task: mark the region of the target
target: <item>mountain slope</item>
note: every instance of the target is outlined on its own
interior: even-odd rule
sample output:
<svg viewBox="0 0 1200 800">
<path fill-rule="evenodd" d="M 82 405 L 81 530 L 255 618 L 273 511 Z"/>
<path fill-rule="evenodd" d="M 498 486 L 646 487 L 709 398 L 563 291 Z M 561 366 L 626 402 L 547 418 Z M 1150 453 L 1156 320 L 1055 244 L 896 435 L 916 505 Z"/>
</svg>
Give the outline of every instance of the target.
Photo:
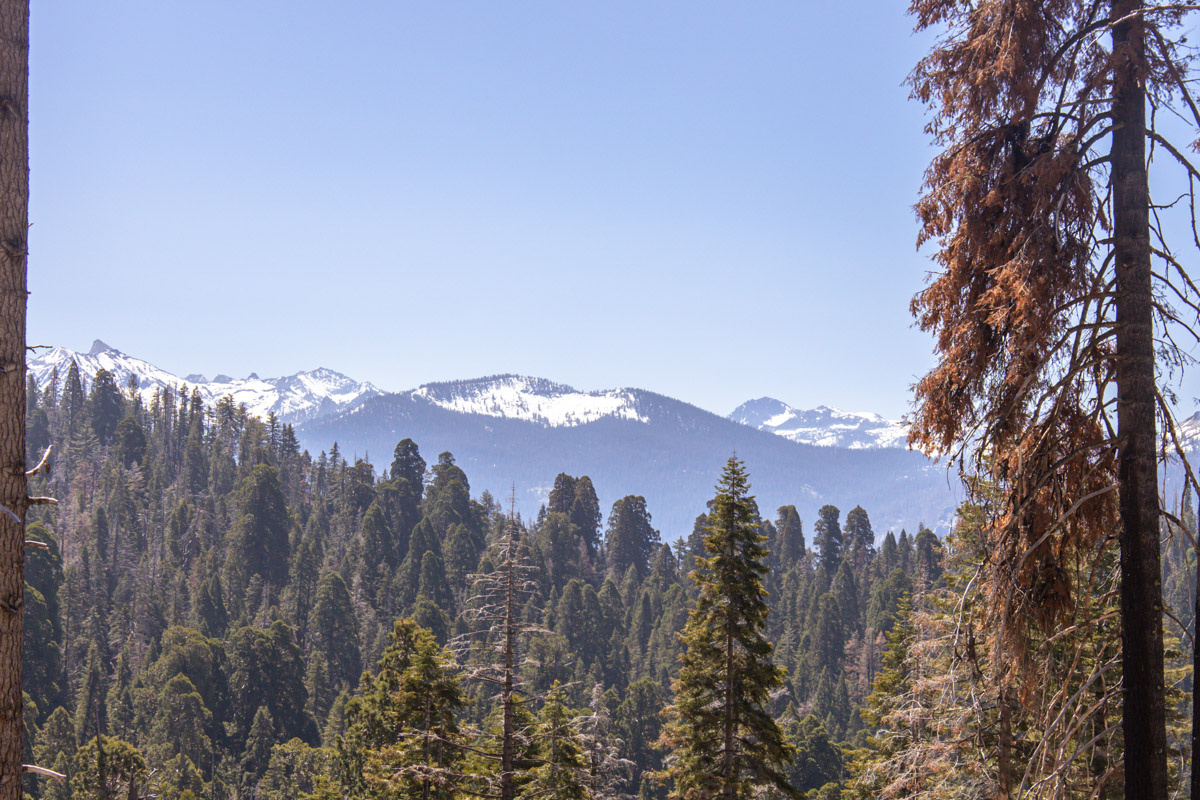
<svg viewBox="0 0 1200 800">
<path fill-rule="evenodd" d="M 147 402 L 156 390 L 166 388 L 177 390 L 185 384 L 189 391 L 197 390 L 207 406 L 229 394 L 237 404 L 245 404 L 251 413 L 264 418 L 271 411 L 283 422 L 295 423 L 336 413 L 382 393 L 369 383 L 360 383 L 332 370 L 322 368 L 279 378 L 262 379 L 253 374 L 242 380 L 222 375 L 210 380 L 201 375 L 177 376 L 96 340 L 88 353 L 81 353 L 57 346 L 28 359 L 29 376 L 44 389 L 56 367 L 62 384 L 72 360 L 76 362 L 86 386 L 101 367 L 112 373 L 118 386 L 124 388 L 131 376 L 137 378 L 141 395 Z"/>
<path fill-rule="evenodd" d="M 388 466 L 396 441 L 412 437 L 430 463 L 443 451 L 450 451 L 469 476 L 474 494 L 486 488 L 501 498 L 515 485 L 523 512 L 535 512 L 559 472 L 590 475 L 605 506 L 628 493 L 645 495 L 656 526 L 668 542 L 690 531 L 694 518 L 704 510 L 724 462 L 734 452 L 746 462 L 761 511 L 772 518 L 778 505 L 795 504 L 810 525 L 819 506 L 830 502 L 845 511 L 859 504 L 866 508 L 878 534 L 891 527 L 915 530 L 920 521 L 945 532 L 958 501 L 945 471 L 920 455 L 896 448 L 854 449 L 806 445 L 723 418 L 683 402 L 637 388 L 588 393 L 534 378 L 501 376 L 470 381 L 426 385 L 414 391 L 372 398 L 345 412 L 307 422 L 296 429 L 301 440 L 314 454 L 336 441 L 345 457 L 370 455 L 377 468 Z"/>
</svg>

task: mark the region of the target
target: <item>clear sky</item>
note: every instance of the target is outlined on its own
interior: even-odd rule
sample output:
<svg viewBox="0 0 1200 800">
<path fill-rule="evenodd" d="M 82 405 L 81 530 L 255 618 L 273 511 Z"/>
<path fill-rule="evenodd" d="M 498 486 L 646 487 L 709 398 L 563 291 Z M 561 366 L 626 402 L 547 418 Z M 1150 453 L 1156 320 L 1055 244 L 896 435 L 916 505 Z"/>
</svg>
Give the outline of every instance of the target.
<svg viewBox="0 0 1200 800">
<path fill-rule="evenodd" d="M 907 305 L 930 265 L 915 250 L 914 203 L 928 157 L 922 108 L 909 100 L 904 78 L 927 46 L 896 0 L 805 2 L 393 2 L 57 0 L 34 4 L 32 21 L 30 341 L 87 349 L 94 337 L 175 372 L 278 375 L 324 365 L 395 391 L 432 381 L 518 371 L 590 389 L 637 385 L 725 414 L 743 400 L 768 394 L 802 408 L 822 404 L 899 416 L 907 410 L 910 384 L 932 364 L 930 339 L 912 327 Z"/>
</svg>

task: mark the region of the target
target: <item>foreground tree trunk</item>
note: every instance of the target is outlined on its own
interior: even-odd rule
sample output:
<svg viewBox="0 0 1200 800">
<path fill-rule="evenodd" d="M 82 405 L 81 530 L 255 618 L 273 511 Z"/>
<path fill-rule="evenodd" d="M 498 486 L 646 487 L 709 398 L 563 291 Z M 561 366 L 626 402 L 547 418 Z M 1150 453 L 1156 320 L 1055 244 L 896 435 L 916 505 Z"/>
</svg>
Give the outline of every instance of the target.
<svg viewBox="0 0 1200 800">
<path fill-rule="evenodd" d="M 1116 297 L 1116 346 L 1119 498 L 1121 562 L 1123 717 L 1126 798 L 1167 798 L 1159 501 L 1157 489 L 1156 433 L 1156 392 L 1148 180 L 1146 162 L 1145 26 L 1139 14 L 1143 5 L 1139 0 L 1115 0 L 1112 10 L 1113 28 L 1114 75 L 1112 169 Z"/>
<path fill-rule="evenodd" d="M 26 310 L 26 239 L 28 224 L 28 0 L 1 0 L 0 5 L 0 502 L 23 521 L 27 499 L 25 468 L 25 332 Z M 20 800 L 22 795 L 23 711 L 21 682 L 24 569 L 24 524 L 0 510 L 0 800 Z"/>
</svg>

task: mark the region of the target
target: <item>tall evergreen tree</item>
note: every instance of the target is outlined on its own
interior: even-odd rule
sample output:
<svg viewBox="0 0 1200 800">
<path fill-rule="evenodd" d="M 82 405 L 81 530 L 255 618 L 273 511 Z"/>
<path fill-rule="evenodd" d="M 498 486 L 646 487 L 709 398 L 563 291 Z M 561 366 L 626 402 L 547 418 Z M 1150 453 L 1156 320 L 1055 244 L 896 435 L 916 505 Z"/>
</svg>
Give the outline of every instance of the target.
<svg viewBox="0 0 1200 800">
<path fill-rule="evenodd" d="M 729 800 L 754 797 L 764 788 L 799 797 L 782 770 L 793 753 L 777 724 L 766 709 L 771 691 L 783 684 L 784 670 L 772 663 L 772 647 L 764 635 L 768 611 L 763 583 L 766 553 L 744 466 L 736 457 L 730 457 L 717 487 L 704 538 L 705 552 L 692 576 L 700 592 L 682 635 L 685 648 L 678 678 L 674 681 L 675 700 L 669 708 L 660 743 L 671 750 L 664 776 L 671 781 L 671 800 L 695 800 L 720 797 Z"/>
<path fill-rule="evenodd" d="M 779 508 L 775 526 L 777 551 L 773 550 L 770 556 L 775 561 L 785 570 L 791 568 L 806 553 L 806 544 L 803 532 L 802 522 L 794 505 L 788 505 Z"/>
<path fill-rule="evenodd" d="M 539 749 L 540 763 L 532 769 L 531 779 L 523 791 L 524 796 L 556 800 L 590 800 L 588 766 L 581 739 L 574 725 L 574 714 L 565 706 L 566 694 L 556 680 L 546 698 L 534 734 Z"/>
<path fill-rule="evenodd" d="M 615 502 L 611 511 L 605 541 L 609 574 L 619 579 L 631 566 L 635 568 L 639 577 L 644 577 L 648 570 L 649 560 L 659 545 L 659 532 L 652 527 L 644 496 L 629 495 Z"/>
<path fill-rule="evenodd" d="M 843 537 L 840 521 L 840 510 L 835 506 L 827 504 L 821 507 L 818 513 L 818 519 L 814 527 L 814 544 L 820 556 L 820 566 L 827 576 L 831 577 L 837 569 L 842 556 L 843 544 Z"/>
<path fill-rule="evenodd" d="M 429 631 L 403 620 L 396 623 L 392 644 L 380 665 L 380 673 L 370 679 L 371 692 L 355 708 L 352 724 L 359 727 L 361 734 L 381 744 L 364 749 L 362 756 L 364 777 L 374 796 L 386 800 L 451 800 L 461 779 L 458 767 L 465 753 L 457 717 L 465 703 L 450 654 L 438 645 Z M 402 665 L 400 675 L 383 673 Z M 389 685 L 385 696 L 380 696 L 379 689 Z M 369 719 L 374 730 L 364 728 Z"/>
<path fill-rule="evenodd" d="M 578 478 L 575 484 L 574 498 L 569 513 L 570 521 L 578 527 L 581 536 L 588 548 L 589 555 L 594 556 L 598 551 L 600 544 L 600 527 L 602 515 L 596 491 L 589 476 L 584 475 Z"/>
<path fill-rule="evenodd" d="M 347 623 L 354 617 L 353 604 L 346 584 L 338 572 L 329 572 L 321 579 L 308 620 L 306 642 L 309 658 L 324 662 L 329 682 L 335 693 L 345 686 L 353 686 L 358 680 L 362 672 L 360 647 L 355 626 Z"/>
<path fill-rule="evenodd" d="M 108 370 L 100 369 L 94 376 L 88 401 L 93 430 L 101 444 L 108 444 L 124 414 L 123 399 L 112 374 Z"/>
</svg>

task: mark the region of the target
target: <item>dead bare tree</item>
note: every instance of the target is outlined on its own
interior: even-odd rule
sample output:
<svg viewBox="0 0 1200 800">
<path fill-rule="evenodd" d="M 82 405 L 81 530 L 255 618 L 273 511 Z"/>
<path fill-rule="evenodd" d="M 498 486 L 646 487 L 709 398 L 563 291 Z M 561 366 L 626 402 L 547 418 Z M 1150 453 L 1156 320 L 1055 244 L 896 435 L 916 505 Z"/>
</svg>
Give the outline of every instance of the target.
<svg viewBox="0 0 1200 800">
<path fill-rule="evenodd" d="M 517 772 L 531 766 L 523 754 L 533 747 L 535 736 L 533 722 L 519 714 L 524 691 L 519 673 L 521 645 L 527 636 L 542 629 L 520 617 L 526 599 L 537 591 L 535 572 L 514 514 L 510 511 L 506 532 L 494 549 L 494 567 L 491 571 L 472 575 L 472 588 L 462 613 L 469 629 L 451 641 L 450 646 L 464 670 L 466 678 L 492 687 L 492 700 L 497 703 L 501 714 L 499 734 L 494 736 L 481 730 L 471 751 L 479 759 L 499 767 L 494 778 L 484 778 L 472 793 L 501 800 L 515 800 L 517 793 Z"/>
</svg>

